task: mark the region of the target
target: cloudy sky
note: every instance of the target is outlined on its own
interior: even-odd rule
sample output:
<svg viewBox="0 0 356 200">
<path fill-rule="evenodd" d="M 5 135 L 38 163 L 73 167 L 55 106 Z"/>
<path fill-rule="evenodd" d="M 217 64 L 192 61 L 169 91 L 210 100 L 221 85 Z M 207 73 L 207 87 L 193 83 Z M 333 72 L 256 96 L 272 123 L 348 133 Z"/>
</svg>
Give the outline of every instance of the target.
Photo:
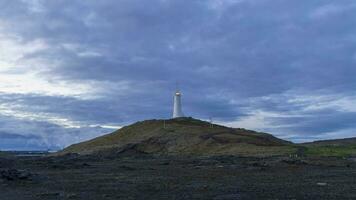
<svg viewBox="0 0 356 200">
<path fill-rule="evenodd" d="M 183 93 L 183 108 L 186 115 L 204 119 L 212 117 L 216 123 L 268 132 L 276 136 L 296 142 L 356 136 L 356 2 L 352 0 L 337 1 L 333 0 L 121 0 L 0 0 L 0 149 L 56 149 L 109 132 L 138 120 L 157 118 L 170 118 L 172 109 L 172 96 L 177 80 Z"/>
</svg>

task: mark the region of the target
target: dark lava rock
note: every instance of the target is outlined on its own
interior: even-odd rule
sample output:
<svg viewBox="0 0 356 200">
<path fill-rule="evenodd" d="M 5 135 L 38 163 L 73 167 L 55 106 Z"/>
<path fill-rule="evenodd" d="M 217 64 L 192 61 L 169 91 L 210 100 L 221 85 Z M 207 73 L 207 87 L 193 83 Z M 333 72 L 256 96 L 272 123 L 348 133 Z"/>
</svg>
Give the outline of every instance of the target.
<svg viewBox="0 0 356 200">
<path fill-rule="evenodd" d="M 287 164 L 294 165 L 304 165 L 308 164 L 308 163 L 302 160 L 298 159 L 284 159 L 281 161 Z"/>
<path fill-rule="evenodd" d="M 61 170 L 68 169 L 68 166 L 66 166 L 62 164 L 55 164 L 48 166 L 52 169 L 56 169 Z"/>
<path fill-rule="evenodd" d="M 160 165 L 170 165 L 170 163 L 171 162 L 168 161 L 160 163 Z"/>
<path fill-rule="evenodd" d="M 85 167 L 90 167 L 91 165 L 85 162 L 83 163 L 74 163 L 63 162 L 59 163 L 56 163 L 48 166 L 50 167 L 48 168 L 60 170 L 73 169 L 81 169 Z"/>
<path fill-rule="evenodd" d="M 0 172 L 0 179 L 8 180 L 8 181 L 25 180 L 32 180 L 32 179 L 34 175 L 29 172 L 25 170 L 9 169 L 1 169 Z"/>
<path fill-rule="evenodd" d="M 47 193 L 42 193 L 36 195 L 39 197 L 44 198 L 48 199 L 46 198 L 62 197 L 64 196 L 64 193 L 62 192 L 49 192 Z"/>
<path fill-rule="evenodd" d="M 13 160 L 5 158 L 0 158 L 0 168 L 8 168 L 13 166 Z"/>
<path fill-rule="evenodd" d="M 133 171 L 137 169 L 129 166 L 123 165 L 124 166 L 120 166 L 120 168 L 128 171 Z"/>
<path fill-rule="evenodd" d="M 229 194 L 219 195 L 212 199 L 217 200 L 230 200 L 237 199 L 241 199 L 240 194 L 236 193 L 237 194 Z"/>
<path fill-rule="evenodd" d="M 265 162 L 255 162 L 251 164 L 253 167 L 268 167 L 268 164 Z"/>
</svg>

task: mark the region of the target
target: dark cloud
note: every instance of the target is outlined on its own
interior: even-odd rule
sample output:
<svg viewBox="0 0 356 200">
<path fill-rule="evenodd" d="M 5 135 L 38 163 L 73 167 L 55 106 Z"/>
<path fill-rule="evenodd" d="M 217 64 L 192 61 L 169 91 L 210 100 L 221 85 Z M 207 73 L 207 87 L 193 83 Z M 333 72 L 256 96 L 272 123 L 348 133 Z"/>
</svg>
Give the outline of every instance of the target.
<svg viewBox="0 0 356 200">
<path fill-rule="evenodd" d="M 0 115 L 0 126 L 1 124 L 0 133 L 0 150 L 14 150 L 18 149 L 25 150 L 46 150 L 48 149 L 57 150 L 76 142 L 87 140 L 105 133 L 109 133 L 112 130 L 98 126 L 84 126 L 80 128 L 68 127 L 65 128 L 60 125 L 57 125 L 52 122 L 40 121 L 35 120 L 37 119 L 29 120 L 16 118 L 5 116 Z"/>
</svg>

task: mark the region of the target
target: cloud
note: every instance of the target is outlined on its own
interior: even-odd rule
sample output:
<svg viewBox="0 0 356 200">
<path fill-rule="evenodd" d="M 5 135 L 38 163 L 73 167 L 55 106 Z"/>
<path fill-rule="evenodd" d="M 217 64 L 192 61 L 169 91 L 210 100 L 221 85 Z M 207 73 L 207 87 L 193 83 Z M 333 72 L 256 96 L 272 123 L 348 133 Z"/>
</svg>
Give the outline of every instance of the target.
<svg viewBox="0 0 356 200">
<path fill-rule="evenodd" d="M 346 13 L 344 12 L 355 10 L 356 6 L 356 4 L 352 3 L 348 3 L 344 4 L 327 4 L 319 7 L 312 11 L 311 16 L 312 18 L 319 19 L 336 15 Z"/>
<path fill-rule="evenodd" d="M 64 128 L 51 122 L 21 118 L 0 115 L 1 123 L 0 133 L 1 141 L 0 140 L 1 150 L 45 150 L 49 149 L 56 150 L 61 149 L 71 144 L 90 139 L 112 131 L 112 127 L 89 126 L 75 127 L 66 127 Z"/>
<path fill-rule="evenodd" d="M 353 122 L 356 116 L 356 111 L 353 106 L 356 102 L 354 94 L 325 94 L 325 91 L 315 91 L 312 94 L 305 91 L 288 91 L 282 94 L 254 98 L 250 99 L 248 105 L 252 106 L 247 109 L 248 115 L 244 116 L 223 124 L 235 127 L 244 127 L 267 132 L 272 132 L 276 135 L 282 138 L 299 142 L 315 140 L 320 140 L 326 138 L 343 138 L 355 136 L 355 129 L 353 126 Z"/>
<path fill-rule="evenodd" d="M 45 8 L 43 4 L 43 0 L 22 0 L 23 3 L 27 4 L 28 8 L 29 11 L 34 13 L 38 13 L 45 12 L 46 9 Z"/>
<path fill-rule="evenodd" d="M 354 116 L 355 80 L 355 36 L 353 2 L 315 1 L 252 0 L 166 1 L 161 0 L 103 1 L 42 1 L 2 0 L 0 4 L 2 11 L 0 15 L 0 113 L 4 126 L 13 122 L 26 125 L 31 124 L 36 128 L 31 128 L 33 136 L 49 137 L 54 139 L 44 140 L 33 137 L 34 145 L 38 141 L 37 147 L 56 146 L 56 141 L 61 141 L 59 146 L 64 146 L 81 140 L 72 139 L 76 135 L 83 140 L 103 133 L 135 121 L 151 118 L 170 118 L 172 95 L 177 80 L 182 90 L 184 112 L 188 115 L 205 119 L 212 117 L 220 123 L 267 131 L 284 138 L 298 141 L 349 136 L 353 129 L 351 122 Z M 11 125 L 11 134 L 19 135 L 24 129 Z M 8 139 L 6 144 L 17 145 Z M 56 137 L 50 136 L 53 132 Z"/>
</svg>

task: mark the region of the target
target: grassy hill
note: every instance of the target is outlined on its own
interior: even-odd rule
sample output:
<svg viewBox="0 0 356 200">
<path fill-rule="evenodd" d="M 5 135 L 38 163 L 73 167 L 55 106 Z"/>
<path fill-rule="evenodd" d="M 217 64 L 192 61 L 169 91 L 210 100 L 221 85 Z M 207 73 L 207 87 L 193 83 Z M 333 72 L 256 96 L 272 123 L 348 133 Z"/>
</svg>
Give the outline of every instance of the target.
<svg viewBox="0 0 356 200">
<path fill-rule="evenodd" d="M 327 140 L 321 141 L 317 141 L 309 143 L 305 143 L 301 145 L 305 147 L 306 147 L 306 154 L 310 156 L 332 156 L 343 157 L 356 156 L 356 138 L 347 138 L 345 139 Z"/>
<path fill-rule="evenodd" d="M 10 155 L 6 152 L 0 151 L 0 157 L 6 157 Z"/>
<path fill-rule="evenodd" d="M 265 156 L 287 154 L 297 151 L 295 147 L 292 143 L 277 138 L 269 134 L 242 129 L 238 129 L 230 128 L 218 125 L 212 125 L 207 122 L 191 118 L 177 118 L 179 119 L 161 120 L 149 120 L 136 123 L 122 128 L 110 134 L 103 136 L 84 142 L 70 146 L 58 154 L 73 153 L 88 154 L 103 151 L 112 151 L 119 152 L 132 151 L 144 153 L 163 154 L 200 155 L 244 155 Z"/>
</svg>

